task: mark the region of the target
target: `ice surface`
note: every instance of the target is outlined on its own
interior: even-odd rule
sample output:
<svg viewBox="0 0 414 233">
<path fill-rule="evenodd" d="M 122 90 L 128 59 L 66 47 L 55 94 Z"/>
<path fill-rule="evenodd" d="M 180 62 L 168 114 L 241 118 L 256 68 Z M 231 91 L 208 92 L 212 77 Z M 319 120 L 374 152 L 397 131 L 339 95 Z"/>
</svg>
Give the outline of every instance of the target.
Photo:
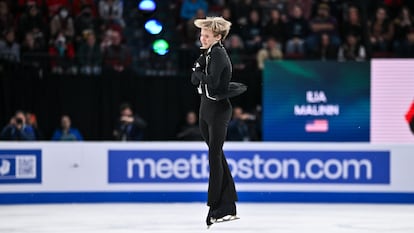
<svg viewBox="0 0 414 233">
<path fill-rule="evenodd" d="M 356 204 L 260 204 L 238 203 L 238 215 L 241 219 L 230 222 L 214 224 L 208 231 L 205 224 L 205 217 L 208 210 L 204 203 L 190 203 L 134 204 L 73 204 L 51 205 L 6 205 L 0 206 L 0 233 L 151 233 L 194 233 L 198 232 L 259 233 L 343 233 L 414 233 L 414 205 L 378 205 Z"/>
</svg>

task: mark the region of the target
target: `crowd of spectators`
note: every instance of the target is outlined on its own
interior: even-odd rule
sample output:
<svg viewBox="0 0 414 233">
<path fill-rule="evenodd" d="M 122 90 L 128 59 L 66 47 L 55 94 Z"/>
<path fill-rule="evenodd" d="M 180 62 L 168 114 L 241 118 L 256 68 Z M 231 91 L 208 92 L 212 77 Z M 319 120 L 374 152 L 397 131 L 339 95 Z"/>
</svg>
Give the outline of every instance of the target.
<svg viewBox="0 0 414 233">
<path fill-rule="evenodd" d="M 67 114 L 60 115 L 60 121 L 56 126 L 51 136 L 45 135 L 37 123 L 37 118 L 35 113 L 21 110 L 18 110 L 10 119 L 8 123 L 2 128 L 0 128 L 0 141 L 45 141 L 49 140 L 56 141 L 84 141 L 82 130 L 73 126 L 71 117 Z M 128 103 L 121 103 L 119 111 L 119 115 L 117 116 L 113 125 L 112 140 L 119 141 L 140 141 L 145 140 L 145 132 L 148 125 L 146 121 L 138 114 L 133 109 L 132 105 Z M 261 128 L 260 124 L 261 118 L 261 109 L 257 108 L 253 113 L 246 112 L 242 107 L 236 106 L 233 110 L 233 117 L 229 123 L 228 130 L 227 140 L 232 141 L 257 141 L 261 140 Z M 198 123 L 198 115 L 196 111 L 188 111 L 185 116 L 182 122 L 178 123 L 177 128 L 177 133 L 173 140 L 186 141 L 203 141 L 200 129 Z"/>
<path fill-rule="evenodd" d="M 100 75 L 103 68 L 121 72 L 131 64 L 132 56 L 127 48 L 121 43 L 125 23 L 123 19 L 123 1 L 118 0 L 18 0 L 0 0 L 0 57 L 3 61 L 14 62 L 36 67 L 47 67 L 55 74 L 73 74 Z"/>
<path fill-rule="evenodd" d="M 300 59 L 323 60 L 356 61 L 368 60 L 372 58 L 391 58 L 395 57 L 414 58 L 414 28 L 413 5 L 412 1 L 396 0 L 367 0 L 363 1 L 341 0 L 261 0 L 255 1 L 247 0 L 210 1 L 198 0 L 183 0 L 178 29 L 186 31 L 180 35 L 190 35 L 183 39 L 183 47 L 193 47 L 198 43 L 190 25 L 191 20 L 208 15 L 220 15 L 234 23 L 226 45 L 238 69 L 243 67 L 240 54 L 243 50 L 243 60 L 255 60 L 258 69 L 263 69 L 264 60 L 271 59 Z M 193 18 L 189 17 L 189 9 L 192 9 Z M 205 11 L 207 4 L 209 10 Z"/>
<path fill-rule="evenodd" d="M 367 0 L 361 1 L 345 0 L 171 0 L 169 1 L 157 1 L 159 8 L 154 15 L 166 25 L 162 35 L 169 40 L 172 48 L 171 54 L 181 49 L 194 50 L 199 46 L 198 33 L 192 22 L 196 19 L 211 15 L 219 15 L 231 21 L 233 25 L 226 46 L 235 65 L 235 69 L 244 69 L 249 62 L 255 64 L 254 68 L 262 69 L 264 59 L 316 59 L 320 60 L 361 61 L 376 57 L 414 57 L 414 48 L 413 1 L 403 0 Z M 0 59 L 38 67 L 46 65 L 54 73 L 98 75 L 107 70 L 122 72 L 130 69 L 134 62 L 140 62 L 139 68 L 150 68 L 155 65 L 151 56 L 150 35 L 144 32 L 143 23 L 134 21 L 144 20 L 137 9 L 137 1 L 117 0 L 0 0 Z M 171 68 L 174 56 L 169 59 L 157 58 Z M 177 59 L 185 59 L 190 57 L 186 54 Z M 175 20 L 171 20 L 171 15 L 175 15 Z"/>
<path fill-rule="evenodd" d="M 165 25 L 161 35 L 171 43 L 171 50 L 168 56 L 153 55 L 150 43 L 155 37 L 144 32 L 143 22 L 148 18 L 137 10 L 138 1 L 118 0 L 0 0 L 0 66 L 5 62 L 42 69 L 46 67 L 52 73 L 59 74 L 99 76 L 104 73 L 113 72 L 117 73 L 128 72 L 134 69 L 144 69 L 160 71 L 164 68 L 169 69 L 180 69 L 179 63 L 188 59 L 192 65 L 194 54 L 198 55 L 200 45 L 198 32 L 193 23 L 195 19 L 215 15 L 219 15 L 232 22 L 232 27 L 225 45 L 231 58 L 235 72 L 249 69 L 259 71 L 263 69 L 266 60 L 298 59 L 350 61 L 362 61 L 374 58 L 414 58 L 414 1 L 402 0 L 200 0 L 175 0 L 157 1 L 158 8 L 154 15 Z M 240 108 L 236 108 L 229 129 L 229 140 L 260 140 L 260 133 L 257 126 L 260 121 L 253 119 L 259 115 L 246 113 Z M 142 140 L 146 122 L 134 114 L 130 107 L 124 105 L 112 137 L 116 140 Z M 2 132 L 3 138 L 22 140 L 31 140 L 42 138 L 41 132 L 36 128 L 35 115 L 23 117 L 24 112 L 17 112 Z M 200 140 L 200 135 L 196 127 L 196 112 L 187 114 L 185 123 L 177 134 L 177 140 Z M 81 133 L 70 129 L 70 116 L 62 116 L 62 127 L 55 132 L 54 140 L 82 140 Z M 190 71 L 189 66 L 185 65 L 184 70 Z"/>
</svg>

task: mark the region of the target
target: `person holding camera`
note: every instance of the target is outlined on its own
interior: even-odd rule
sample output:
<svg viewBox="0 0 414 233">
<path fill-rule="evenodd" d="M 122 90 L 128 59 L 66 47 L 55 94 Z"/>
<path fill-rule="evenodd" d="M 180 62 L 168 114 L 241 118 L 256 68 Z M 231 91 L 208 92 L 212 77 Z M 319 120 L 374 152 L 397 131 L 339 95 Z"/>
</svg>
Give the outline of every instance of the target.
<svg viewBox="0 0 414 233">
<path fill-rule="evenodd" d="M 8 125 L 4 127 L 0 134 L 0 140 L 4 140 L 27 141 L 36 140 L 35 132 L 32 126 L 26 123 L 25 113 L 20 110 L 16 112 L 14 117 L 12 117 Z"/>
<path fill-rule="evenodd" d="M 116 123 L 116 126 L 113 132 L 114 139 L 122 141 L 138 141 L 143 139 L 144 128 L 145 129 L 147 125 L 146 121 L 139 116 L 134 113 L 130 104 L 126 103 L 120 105 L 120 115 Z"/>
</svg>

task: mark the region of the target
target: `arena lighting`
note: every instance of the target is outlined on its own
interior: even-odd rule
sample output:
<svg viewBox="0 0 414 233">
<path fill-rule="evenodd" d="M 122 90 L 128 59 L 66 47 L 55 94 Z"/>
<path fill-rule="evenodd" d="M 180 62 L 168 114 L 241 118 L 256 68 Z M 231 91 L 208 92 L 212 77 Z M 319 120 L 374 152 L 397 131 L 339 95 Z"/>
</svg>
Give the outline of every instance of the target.
<svg viewBox="0 0 414 233">
<path fill-rule="evenodd" d="M 158 39 L 153 42 L 152 46 L 154 53 L 155 53 L 159 55 L 164 55 L 168 53 L 169 51 L 169 44 L 166 40 L 162 39 Z"/>
<path fill-rule="evenodd" d="M 163 27 L 160 21 L 159 21 L 155 19 L 149 19 L 145 24 L 145 26 L 144 26 L 148 33 L 155 35 L 160 33 L 162 31 Z"/>
<path fill-rule="evenodd" d="M 151 0 L 143 0 L 141 1 L 140 1 L 138 5 L 138 9 L 142 12 L 152 13 L 153 12 L 156 10 L 156 5 L 155 1 Z"/>
</svg>

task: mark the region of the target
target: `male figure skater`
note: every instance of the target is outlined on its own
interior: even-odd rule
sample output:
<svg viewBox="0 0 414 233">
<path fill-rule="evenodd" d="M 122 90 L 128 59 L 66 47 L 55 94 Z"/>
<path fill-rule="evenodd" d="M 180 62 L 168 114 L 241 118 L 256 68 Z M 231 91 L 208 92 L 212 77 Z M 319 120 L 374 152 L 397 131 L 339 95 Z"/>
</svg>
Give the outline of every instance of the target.
<svg viewBox="0 0 414 233">
<path fill-rule="evenodd" d="M 200 38 L 202 53 L 195 63 L 191 79 L 192 84 L 196 85 L 201 98 L 199 114 L 199 126 L 203 137 L 208 146 L 209 162 L 210 169 L 208 191 L 208 200 L 207 205 L 210 207 L 206 221 L 208 228 L 214 223 L 228 221 L 238 219 L 236 215 L 236 207 L 235 203 L 238 199 L 233 178 L 230 171 L 222 149 L 226 136 L 228 123 L 230 120 L 232 112 L 232 107 L 229 98 L 244 92 L 246 88 L 243 84 L 230 82 L 232 74 L 232 64 L 222 43 L 229 33 L 231 22 L 227 21 L 221 17 L 208 17 L 205 19 L 198 19 L 194 21 L 195 26 L 201 29 Z"/>
</svg>

